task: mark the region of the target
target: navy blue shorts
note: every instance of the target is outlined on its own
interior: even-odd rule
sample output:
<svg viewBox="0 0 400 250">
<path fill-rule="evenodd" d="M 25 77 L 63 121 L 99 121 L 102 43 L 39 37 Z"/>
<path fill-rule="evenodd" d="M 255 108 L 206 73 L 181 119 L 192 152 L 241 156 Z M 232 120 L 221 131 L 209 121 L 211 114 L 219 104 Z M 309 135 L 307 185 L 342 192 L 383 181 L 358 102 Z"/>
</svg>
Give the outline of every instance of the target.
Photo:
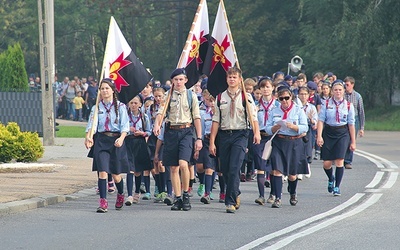
<svg viewBox="0 0 400 250">
<path fill-rule="evenodd" d="M 184 160 L 189 163 L 191 159 L 193 147 L 193 127 L 184 128 L 180 129 L 170 129 L 167 125 L 164 134 L 163 162 L 163 166 L 179 166 L 179 160 Z"/>
<path fill-rule="evenodd" d="M 197 161 L 197 163 L 203 164 L 203 168 L 206 169 L 211 169 L 215 170 L 216 168 L 216 158 L 214 158 L 210 157 L 209 148 L 209 139 L 204 139 L 203 142 L 203 146 L 199 153 L 199 157 Z"/>
</svg>

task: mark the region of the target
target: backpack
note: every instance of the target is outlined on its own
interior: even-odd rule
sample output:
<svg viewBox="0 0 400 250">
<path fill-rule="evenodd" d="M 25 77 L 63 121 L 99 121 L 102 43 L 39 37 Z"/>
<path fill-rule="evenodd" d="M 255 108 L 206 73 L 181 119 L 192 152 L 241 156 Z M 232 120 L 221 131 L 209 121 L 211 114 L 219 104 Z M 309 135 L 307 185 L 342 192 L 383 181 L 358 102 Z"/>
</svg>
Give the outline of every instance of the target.
<svg viewBox="0 0 400 250">
<path fill-rule="evenodd" d="M 192 103 L 193 99 L 192 92 L 190 89 L 186 89 L 187 93 L 187 99 L 191 115 L 192 115 Z M 170 102 L 168 103 L 167 112 L 171 111 L 170 110 Z M 172 96 L 172 93 L 171 94 Z"/>
</svg>

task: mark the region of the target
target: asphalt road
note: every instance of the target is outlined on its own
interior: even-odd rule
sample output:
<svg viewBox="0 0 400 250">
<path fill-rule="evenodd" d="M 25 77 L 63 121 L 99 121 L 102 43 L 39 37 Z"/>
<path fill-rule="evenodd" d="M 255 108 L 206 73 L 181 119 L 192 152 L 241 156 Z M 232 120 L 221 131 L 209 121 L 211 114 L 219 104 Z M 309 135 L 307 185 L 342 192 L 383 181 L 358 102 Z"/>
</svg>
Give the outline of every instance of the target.
<svg viewBox="0 0 400 250">
<path fill-rule="evenodd" d="M 334 197 L 326 191 L 327 179 L 318 160 L 312 164 L 312 177 L 298 183 L 298 206 L 290 207 L 288 194 L 284 192 L 282 209 L 274 209 L 269 206 L 259 206 L 254 203 L 257 193 L 256 182 L 241 183 L 242 196 L 242 207 L 234 214 L 225 213 L 224 205 L 215 201 L 208 205 L 201 204 L 196 194 L 192 200 L 192 210 L 188 212 L 170 210 L 166 205 L 145 201 L 135 206 L 125 207 L 120 211 L 112 209 L 116 194 L 109 196 L 110 208 L 108 214 L 96 214 L 97 196 L 93 194 L 83 198 L 25 212 L 0 217 L 0 240 L 2 249 L 188 249 L 335 249 L 399 249 L 400 205 L 398 197 L 400 186 L 398 182 L 399 148 L 398 138 L 378 136 L 372 140 L 366 141 L 360 140 L 360 150 L 355 157 L 354 168 L 345 172 L 341 188 L 342 196 Z"/>
</svg>

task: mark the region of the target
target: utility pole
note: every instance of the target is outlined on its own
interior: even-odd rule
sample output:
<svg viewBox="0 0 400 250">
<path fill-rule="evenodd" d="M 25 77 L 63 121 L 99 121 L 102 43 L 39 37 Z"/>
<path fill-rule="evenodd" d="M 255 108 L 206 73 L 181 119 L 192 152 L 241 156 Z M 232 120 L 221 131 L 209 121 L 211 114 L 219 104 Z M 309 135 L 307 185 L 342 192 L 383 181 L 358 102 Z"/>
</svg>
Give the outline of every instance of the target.
<svg viewBox="0 0 400 250">
<path fill-rule="evenodd" d="M 55 129 L 55 123 L 53 97 L 53 85 L 55 74 L 55 65 L 54 33 L 54 0 L 38 0 L 39 37 L 40 53 L 41 82 L 42 100 L 42 110 L 43 132 L 43 146 L 49 146 L 54 145 Z"/>
</svg>

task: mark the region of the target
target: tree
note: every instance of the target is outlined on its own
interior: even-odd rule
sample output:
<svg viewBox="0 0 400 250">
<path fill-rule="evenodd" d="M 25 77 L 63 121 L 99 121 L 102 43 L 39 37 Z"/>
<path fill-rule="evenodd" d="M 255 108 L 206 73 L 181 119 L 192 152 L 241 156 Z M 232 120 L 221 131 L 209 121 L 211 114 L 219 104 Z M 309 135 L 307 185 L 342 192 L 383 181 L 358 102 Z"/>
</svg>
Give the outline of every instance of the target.
<svg viewBox="0 0 400 250">
<path fill-rule="evenodd" d="M 17 91 L 27 92 L 29 90 L 28 85 L 28 79 L 25 67 L 24 56 L 19 43 L 18 43 L 13 46 L 9 46 L 8 50 L 0 56 L 0 67 L 2 70 L 0 73 L 1 79 L 0 90 L 5 92 L 10 91 L 14 92 Z"/>
</svg>

